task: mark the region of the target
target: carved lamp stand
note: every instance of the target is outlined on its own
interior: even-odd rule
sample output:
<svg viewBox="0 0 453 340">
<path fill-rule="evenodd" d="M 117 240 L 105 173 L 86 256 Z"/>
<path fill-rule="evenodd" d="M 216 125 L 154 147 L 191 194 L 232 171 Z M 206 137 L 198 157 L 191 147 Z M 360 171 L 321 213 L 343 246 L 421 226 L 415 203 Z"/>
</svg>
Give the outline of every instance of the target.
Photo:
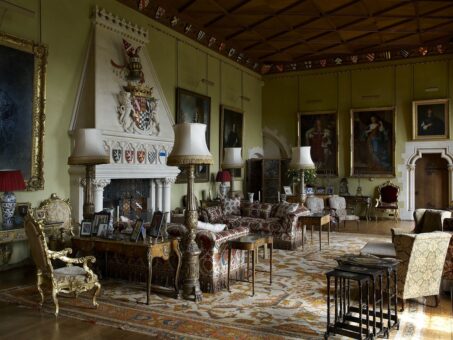
<svg viewBox="0 0 453 340">
<path fill-rule="evenodd" d="M 197 123 L 182 123 L 174 126 L 175 138 L 173 149 L 167 160 L 167 165 L 187 167 L 188 171 L 187 202 L 187 208 L 185 216 L 185 224 L 188 230 L 185 242 L 185 250 L 183 254 L 183 273 L 184 277 L 182 294 L 184 299 L 193 299 L 197 302 L 202 300 L 202 293 L 200 289 L 199 276 L 199 257 L 200 251 L 195 241 L 198 218 L 198 213 L 196 209 L 195 198 L 193 191 L 195 165 L 200 165 L 213 164 L 212 156 L 206 144 L 206 125 Z"/>
<path fill-rule="evenodd" d="M 315 165 L 311 159 L 310 150 L 311 147 L 307 146 L 302 147 L 292 147 L 292 157 L 291 161 L 289 165 L 290 168 L 297 169 L 301 171 L 301 175 L 300 202 L 303 204 L 306 198 L 304 178 L 304 169 L 315 169 Z"/>
<path fill-rule="evenodd" d="M 91 129 L 78 129 L 75 134 L 75 146 L 71 155 L 68 159 L 68 165 L 86 165 L 86 176 L 85 180 L 86 182 L 84 195 L 83 216 L 84 219 L 92 219 L 95 212 L 95 206 L 93 200 L 92 182 L 94 178 L 95 165 L 100 164 L 106 164 L 110 163 L 110 157 L 106 152 L 103 145 L 102 134 L 100 130 L 89 128 Z"/>
<path fill-rule="evenodd" d="M 230 179 L 230 197 L 233 198 L 234 196 L 234 169 L 240 168 L 244 168 L 244 161 L 242 160 L 241 149 L 240 147 L 236 147 L 232 148 L 224 148 L 224 156 L 222 164 L 222 169 L 229 169 L 231 174 Z"/>
</svg>

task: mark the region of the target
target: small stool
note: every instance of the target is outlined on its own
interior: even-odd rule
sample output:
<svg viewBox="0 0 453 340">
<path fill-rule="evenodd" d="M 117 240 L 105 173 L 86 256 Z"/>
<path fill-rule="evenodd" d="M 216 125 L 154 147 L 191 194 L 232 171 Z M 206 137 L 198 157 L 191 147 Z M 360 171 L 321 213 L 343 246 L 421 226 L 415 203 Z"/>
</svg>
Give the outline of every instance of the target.
<svg viewBox="0 0 453 340">
<path fill-rule="evenodd" d="M 369 291 L 370 277 L 366 275 L 338 270 L 335 269 L 326 273 L 327 283 L 327 329 L 324 335 L 324 339 L 328 339 L 330 335 L 338 334 L 350 337 L 356 339 L 372 339 L 373 335 L 370 329 Z M 358 307 L 353 310 L 358 311 L 358 316 L 354 316 L 351 311 L 352 309 L 350 295 L 351 281 L 356 282 L 359 290 L 359 296 Z M 330 280 L 332 276 L 334 279 L 334 323 L 331 323 L 330 309 Z M 365 288 L 366 297 L 365 305 L 363 299 L 363 288 Z"/>
</svg>

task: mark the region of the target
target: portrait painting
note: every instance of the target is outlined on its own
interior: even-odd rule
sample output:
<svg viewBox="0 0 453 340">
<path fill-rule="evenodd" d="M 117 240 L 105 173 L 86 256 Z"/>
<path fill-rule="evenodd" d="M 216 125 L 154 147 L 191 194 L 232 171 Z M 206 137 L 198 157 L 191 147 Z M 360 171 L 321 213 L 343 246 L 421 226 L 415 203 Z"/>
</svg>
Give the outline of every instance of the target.
<svg viewBox="0 0 453 340">
<path fill-rule="evenodd" d="M 220 165 L 223 161 L 224 152 L 224 148 L 234 147 L 238 147 L 243 148 L 243 111 L 237 109 L 222 105 L 220 107 L 220 120 L 221 124 L 220 129 L 220 148 L 219 152 L 220 158 Z M 237 169 L 230 169 L 234 172 L 233 176 L 238 178 L 242 176 L 241 168 Z M 243 153 L 243 149 L 241 150 Z"/>
<path fill-rule="evenodd" d="M 210 125 L 211 103 L 210 97 L 206 96 L 187 90 L 181 88 L 177 88 L 176 93 L 176 123 L 199 123 L 206 124 L 206 144 L 210 150 Z M 195 167 L 195 182 L 209 182 L 209 165 L 200 165 Z M 183 183 L 187 182 L 187 168 L 180 168 L 181 172 L 177 177 L 176 183 Z"/>
<path fill-rule="evenodd" d="M 426 139 L 430 140 L 443 139 L 449 139 L 449 103 L 448 99 L 436 99 L 432 100 L 413 101 L 413 139 Z"/>
<path fill-rule="evenodd" d="M 310 146 L 311 157 L 316 166 L 318 176 L 327 176 L 338 175 L 338 125 L 336 112 L 327 111 L 325 112 L 298 112 L 298 146 Z"/>
<path fill-rule="evenodd" d="M 395 111 L 394 107 L 387 107 L 383 108 L 357 109 L 351 109 L 351 176 L 360 177 L 395 177 L 395 162 L 394 157 L 395 149 Z"/>
<path fill-rule="evenodd" d="M 26 40 L 20 39 L 0 32 L 0 145 L 0 163 L 4 169 L 19 169 L 26 182 L 27 190 L 34 190 L 43 189 L 44 185 L 43 168 L 43 155 L 44 113 L 45 73 L 47 52 L 45 47 Z"/>
</svg>

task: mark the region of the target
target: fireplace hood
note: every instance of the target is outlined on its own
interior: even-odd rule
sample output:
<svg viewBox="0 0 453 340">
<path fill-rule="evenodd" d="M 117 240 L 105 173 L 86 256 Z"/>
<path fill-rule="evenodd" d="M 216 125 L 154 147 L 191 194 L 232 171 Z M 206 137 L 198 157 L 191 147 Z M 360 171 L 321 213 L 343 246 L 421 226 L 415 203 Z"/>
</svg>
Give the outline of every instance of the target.
<svg viewBox="0 0 453 340">
<path fill-rule="evenodd" d="M 96 212 L 103 209 L 103 189 L 113 179 L 147 179 L 151 181 L 148 207 L 154 210 L 170 211 L 171 187 L 179 172 L 179 168 L 166 165 L 167 156 L 173 147 L 174 137 L 173 127 L 174 121 L 147 50 L 148 38 L 147 30 L 138 26 L 100 8 L 96 7 L 93 14 L 93 26 L 69 131 L 71 138 L 74 131 L 80 128 L 96 128 L 102 131 L 104 146 L 110 157 L 110 164 L 96 166 L 94 184 Z M 71 199 L 75 221 L 80 221 L 82 217 L 84 174 L 84 168 L 72 165 L 69 169 L 71 181 Z"/>
</svg>

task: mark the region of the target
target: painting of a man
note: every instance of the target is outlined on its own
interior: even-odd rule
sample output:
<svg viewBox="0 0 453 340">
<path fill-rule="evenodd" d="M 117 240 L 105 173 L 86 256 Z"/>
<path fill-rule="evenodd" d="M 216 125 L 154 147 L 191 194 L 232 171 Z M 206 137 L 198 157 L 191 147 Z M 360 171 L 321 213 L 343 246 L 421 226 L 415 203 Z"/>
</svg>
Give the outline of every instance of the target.
<svg viewBox="0 0 453 340">
<path fill-rule="evenodd" d="M 311 146 L 311 157 L 316 166 L 318 175 L 337 175 L 337 122 L 336 113 L 332 112 L 321 112 L 317 113 L 299 113 L 299 123 L 300 145 L 303 146 Z"/>
<path fill-rule="evenodd" d="M 33 89 L 34 59 L 33 55 L 28 53 L 4 46 L 0 46 L 0 146 L 0 164 L 3 169 L 20 169 L 25 179 L 29 179 L 31 175 L 31 153 L 32 137 Z"/>
<path fill-rule="evenodd" d="M 243 147 L 243 113 L 239 110 L 231 108 L 225 106 L 221 106 L 221 142 L 220 148 L 221 162 L 223 158 L 223 149 L 227 147 Z M 241 169 L 234 169 L 234 177 L 241 177 Z"/>
<path fill-rule="evenodd" d="M 444 139 L 448 138 L 448 100 L 440 99 L 436 100 L 414 101 L 413 106 L 414 132 L 414 139 Z"/>
</svg>

